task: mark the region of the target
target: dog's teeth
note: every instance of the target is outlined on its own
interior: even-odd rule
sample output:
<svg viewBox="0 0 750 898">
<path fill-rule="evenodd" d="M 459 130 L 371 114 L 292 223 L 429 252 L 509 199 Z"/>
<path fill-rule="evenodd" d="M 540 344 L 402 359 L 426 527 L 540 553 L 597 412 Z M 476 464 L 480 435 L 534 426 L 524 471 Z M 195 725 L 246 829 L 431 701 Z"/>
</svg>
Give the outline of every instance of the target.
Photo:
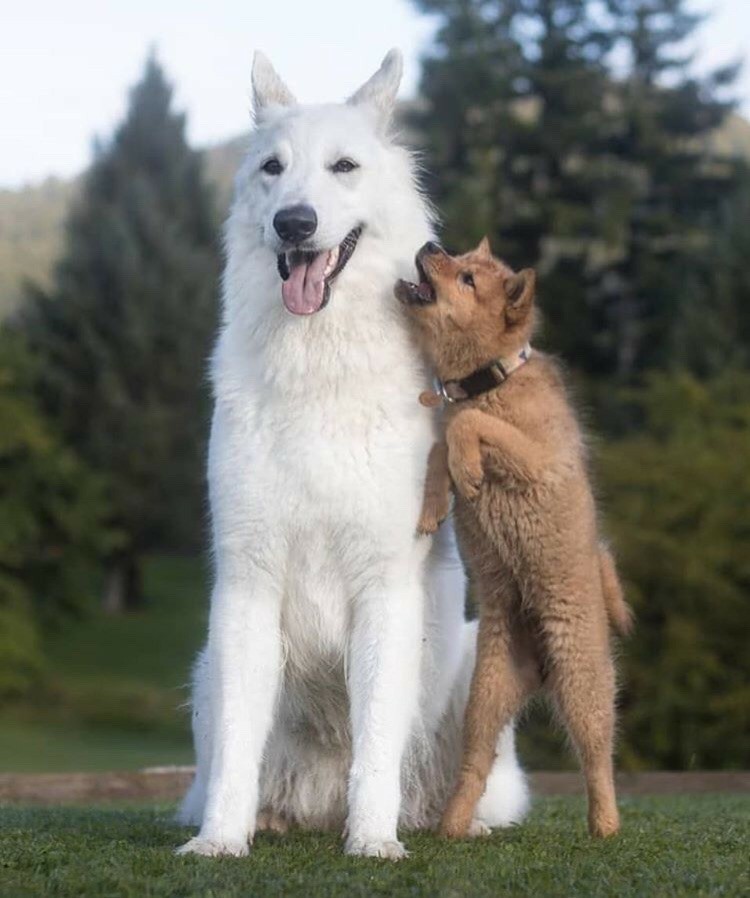
<svg viewBox="0 0 750 898">
<path fill-rule="evenodd" d="M 339 247 L 335 247 L 329 254 L 328 259 L 324 273 L 324 277 L 328 277 L 334 269 L 338 261 L 339 257 Z"/>
</svg>

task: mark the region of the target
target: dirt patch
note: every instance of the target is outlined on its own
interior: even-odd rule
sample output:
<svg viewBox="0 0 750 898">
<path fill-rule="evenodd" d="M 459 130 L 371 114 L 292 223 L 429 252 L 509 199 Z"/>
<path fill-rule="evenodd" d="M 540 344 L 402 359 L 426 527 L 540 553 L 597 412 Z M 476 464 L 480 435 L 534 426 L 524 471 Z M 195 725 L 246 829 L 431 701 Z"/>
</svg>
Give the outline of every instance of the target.
<svg viewBox="0 0 750 898">
<path fill-rule="evenodd" d="M 32 774 L 0 774 L 0 802 L 19 804 L 93 804 L 124 800 L 173 801 L 181 797 L 189 784 L 193 773 L 193 767 L 164 767 L 128 772 Z M 707 772 L 658 772 L 622 773 L 617 776 L 618 793 L 623 795 L 735 793 L 750 793 L 750 771 L 734 772 Z M 532 793 L 538 795 L 570 795 L 583 793 L 583 784 L 579 774 L 566 772 L 538 772 L 530 774 Z"/>
</svg>

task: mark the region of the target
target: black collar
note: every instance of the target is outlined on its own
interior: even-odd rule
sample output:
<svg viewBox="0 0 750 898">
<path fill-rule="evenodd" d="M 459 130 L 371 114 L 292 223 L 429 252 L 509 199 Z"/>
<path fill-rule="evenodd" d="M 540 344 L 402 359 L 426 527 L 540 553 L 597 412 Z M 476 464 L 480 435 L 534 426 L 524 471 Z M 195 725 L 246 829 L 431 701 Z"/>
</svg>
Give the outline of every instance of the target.
<svg viewBox="0 0 750 898">
<path fill-rule="evenodd" d="M 490 391 L 506 381 L 511 373 L 519 368 L 530 358 L 532 350 L 528 343 L 515 355 L 508 359 L 498 359 L 483 367 L 476 370 L 464 378 L 439 382 L 438 392 L 443 400 L 450 403 L 464 401 Z"/>
</svg>

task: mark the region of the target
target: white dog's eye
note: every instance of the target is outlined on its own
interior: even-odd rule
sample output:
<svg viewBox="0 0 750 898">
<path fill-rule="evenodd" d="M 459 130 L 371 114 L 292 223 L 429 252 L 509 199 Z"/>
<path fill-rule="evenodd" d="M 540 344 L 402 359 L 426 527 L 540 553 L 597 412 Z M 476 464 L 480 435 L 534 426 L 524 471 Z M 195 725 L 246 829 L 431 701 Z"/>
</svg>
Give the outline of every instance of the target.
<svg viewBox="0 0 750 898">
<path fill-rule="evenodd" d="M 333 164 L 330 168 L 333 173 L 348 173 L 359 167 L 358 164 L 351 159 L 347 158 L 341 158 Z"/>
<path fill-rule="evenodd" d="M 275 157 L 271 157 L 264 162 L 261 167 L 261 170 L 267 174 L 272 175 L 280 175 L 283 171 L 283 167 L 280 161 Z"/>
</svg>

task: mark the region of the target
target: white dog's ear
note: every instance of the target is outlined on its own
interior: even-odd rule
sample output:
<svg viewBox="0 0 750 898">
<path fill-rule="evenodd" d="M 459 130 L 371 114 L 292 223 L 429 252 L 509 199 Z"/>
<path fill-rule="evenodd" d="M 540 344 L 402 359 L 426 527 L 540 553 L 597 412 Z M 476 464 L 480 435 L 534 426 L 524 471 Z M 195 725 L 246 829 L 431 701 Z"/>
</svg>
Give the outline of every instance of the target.
<svg viewBox="0 0 750 898">
<path fill-rule="evenodd" d="M 353 105 L 365 105 L 371 107 L 376 115 L 380 126 L 385 127 L 391 117 L 402 75 L 403 67 L 403 59 L 400 51 L 395 48 L 389 51 L 383 60 L 378 71 L 354 93 L 347 102 Z"/>
<path fill-rule="evenodd" d="M 261 51 L 255 51 L 252 68 L 252 82 L 254 110 L 256 115 L 260 114 L 266 108 L 271 105 L 286 106 L 296 105 L 296 99 L 289 89 L 277 73 L 268 59 Z"/>
</svg>

